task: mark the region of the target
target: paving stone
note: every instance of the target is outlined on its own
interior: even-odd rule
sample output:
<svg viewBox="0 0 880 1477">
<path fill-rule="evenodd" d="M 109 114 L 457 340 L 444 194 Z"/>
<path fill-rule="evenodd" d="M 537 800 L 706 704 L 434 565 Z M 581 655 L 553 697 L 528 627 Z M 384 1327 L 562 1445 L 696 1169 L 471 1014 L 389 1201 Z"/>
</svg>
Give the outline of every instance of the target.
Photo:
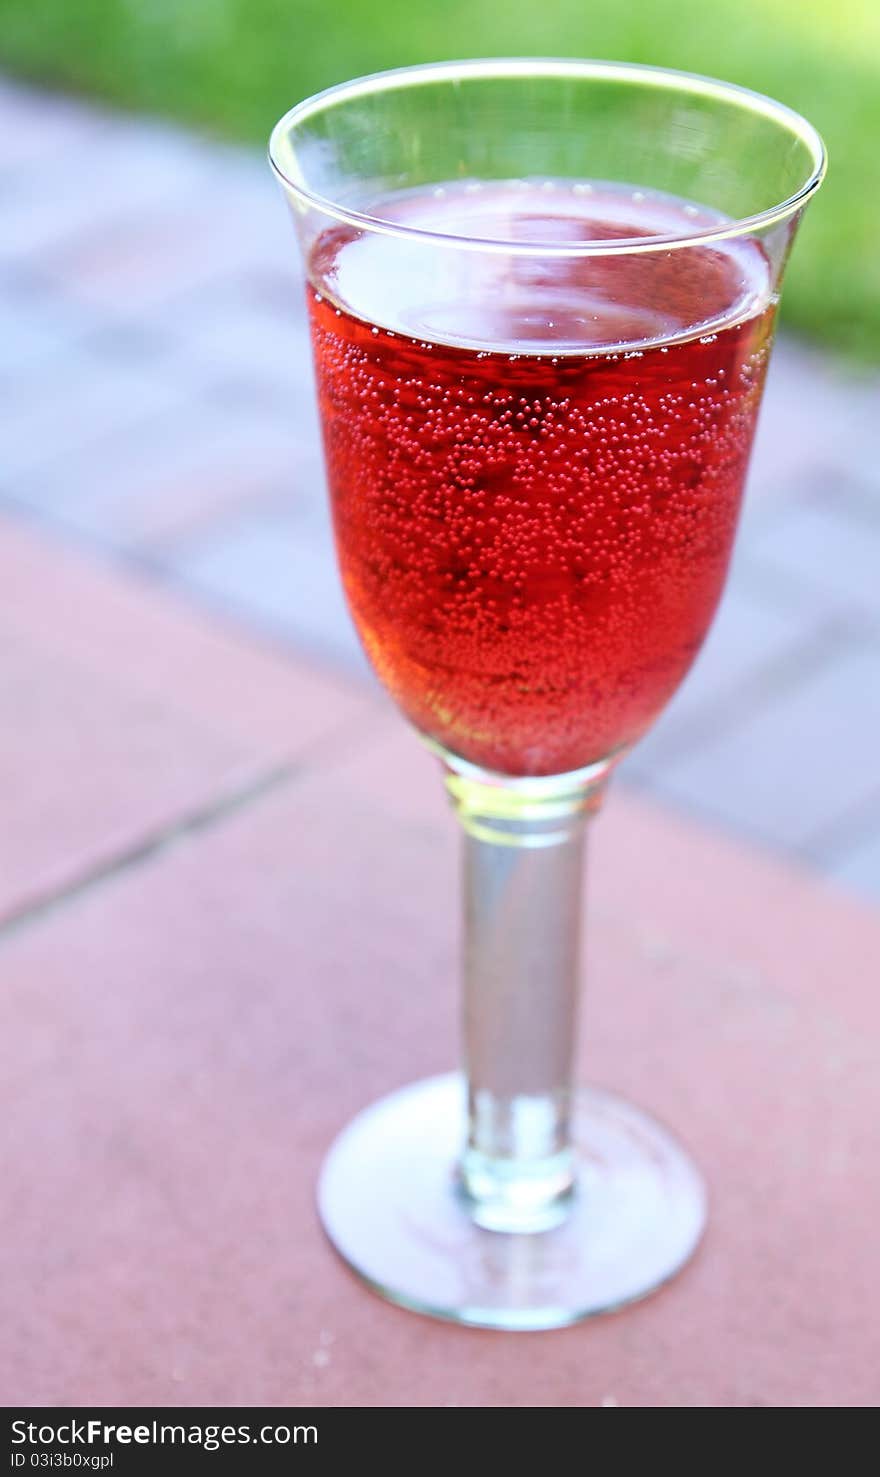
<svg viewBox="0 0 880 1477">
<path fill-rule="evenodd" d="M 836 485 L 833 472 L 821 489 L 815 487 L 817 478 L 814 472 L 812 494 L 782 505 L 750 540 L 745 555 L 746 564 L 769 579 L 798 584 L 815 605 L 865 613 L 880 622 L 880 491 L 872 508 L 867 494 L 860 501 L 846 495 L 845 483 Z"/>
<path fill-rule="evenodd" d="M 63 291 L 70 300 L 110 313 L 148 315 L 162 305 L 215 281 L 243 275 L 267 265 L 280 270 L 293 256 L 293 235 L 284 218 L 284 209 L 267 180 L 264 192 L 253 192 L 263 205 L 256 221 L 252 218 L 253 199 L 242 202 L 211 178 L 186 198 L 155 206 L 148 212 L 117 212 L 118 218 L 105 222 L 99 230 L 83 232 L 77 240 L 60 245 L 57 252 L 45 252 L 40 263 L 42 278 Z"/>
<path fill-rule="evenodd" d="M 240 284 L 192 295 L 173 310 L 155 315 L 151 323 L 182 361 L 192 365 L 197 372 L 221 377 L 229 382 L 257 386 L 274 405 L 289 407 L 292 398 L 303 399 L 312 422 L 308 433 L 313 435 L 317 423 L 313 411 L 314 384 L 302 286 L 292 268 L 287 301 L 266 300 Z"/>
<path fill-rule="evenodd" d="M 73 347 L 84 339 L 93 328 L 93 320 L 72 305 L 51 298 L 47 295 L 23 291 L 0 282 L 0 380 L 11 383 L 21 375 L 70 353 Z"/>
<path fill-rule="evenodd" d="M 174 199 L 209 199 L 218 164 L 210 146 L 162 124 L 135 122 L 119 117 L 113 123 L 84 138 L 73 135 L 53 163 L 50 190 L 36 171 L 23 168 L 5 181 L 4 229 L 0 236 L 0 263 L 23 266 L 31 272 L 39 266 L 41 255 L 61 262 L 64 253 L 72 253 L 78 238 L 96 240 L 107 227 L 131 214 L 143 218 Z"/>
<path fill-rule="evenodd" d="M 346 671 L 365 673 L 367 669 L 341 590 L 327 517 L 320 522 L 317 510 L 309 525 L 302 525 L 293 513 L 281 511 L 244 518 L 205 542 L 184 550 L 167 562 L 180 582 L 257 623 L 295 641 L 301 648 L 340 665 Z"/>
<path fill-rule="evenodd" d="M 825 863 L 824 870 L 831 878 L 875 902 L 880 903 L 880 825 L 874 835 L 866 837 L 851 846 L 841 849 L 835 861 Z"/>
<path fill-rule="evenodd" d="M 0 82 L 0 188 L 10 175 L 26 171 L 47 170 L 72 149 L 88 147 L 107 126 L 106 116 L 92 104 L 26 86 L 3 75 Z"/>
<path fill-rule="evenodd" d="M 303 763 L 317 744 L 365 713 L 335 682 L 242 639 L 152 589 L 70 554 L 8 520 L 0 519 L 0 687 L 6 720 L 0 727 L 0 775 L 4 796 L 0 870 L 0 919 L 39 903 L 204 810 L 219 805 L 283 766 Z"/>
<path fill-rule="evenodd" d="M 880 1194 L 874 1145 L 880 1101 L 876 1066 L 878 921 L 868 910 L 649 807 L 615 801 L 597 830 L 591 921 L 589 1011 L 579 1069 L 633 1097 L 682 1135 L 710 1181 L 710 1231 L 694 1262 L 660 1294 L 612 1316 L 549 1334 L 491 1335 L 426 1320 L 387 1305 L 353 1279 L 327 1246 L 314 1213 L 314 1184 L 325 1149 L 351 1113 L 413 1077 L 447 1068 L 456 1060 L 455 837 L 451 817 L 423 809 L 422 790 L 399 775 L 396 758 L 408 737 L 391 722 L 348 763 L 324 759 L 321 768 L 8 940 L 0 958 L 5 1052 L 0 1077 L 4 1167 L 1 1385 L 13 1405 L 418 1406 L 849 1406 L 874 1400 L 880 1343 L 874 1249 Z"/>
<path fill-rule="evenodd" d="M 783 335 L 776 343 L 772 356 L 749 473 L 749 494 L 759 502 L 786 494 L 809 479 L 816 465 L 839 465 L 846 445 L 871 416 L 872 380 Z"/>
<path fill-rule="evenodd" d="M 255 779 L 260 771 L 247 751 L 135 691 L 126 691 L 126 681 L 84 670 L 1 620 L 3 660 L 0 665 L 3 709 L 13 719 L 3 724 L 0 763 L 4 777 L 4 831 L 0 862 L 0 913 L 12 912 L 58 889 L 136 845 L 141 836 L 160 833 L 178 818 Z M 73 620 L 75 612 L 58 612 L 59 619 Z"/>
<path fill-rule="evenodd" d="M 300 485 L 310 498 L 314 463 L 306 455 L 293 427 L 286 426 L 283 418 L 240 405 L 227 416 L 213 399 L 200 399 L 136 428 L 125 427 L 14 483 L 15 499 L 53 518 L 62 526 L 119 549 L 157 555 L 181 540 L 202 536 L 235 513 L 283 498 L 298 504 Z"/>
<path fill-rule="evenodd" d="M 0 493 L 28 496 L 23 479 L 53 466 L 63 468 L 65 459 L 115 433 L 131 431 L 191 403 L 201 393 L 195 382 L 165 366 L 116 354 L 101 353 L 79 346 L 68 355 L 19 376 L 5 394 L 0 412 L 4 448 L 0 476 Z"/>
<path fill-rule="evenodd" d="M 848 483 L 859 485 L 871 494 L 874 510 L 880 498 L 880 387 L 875 376 L 861 399 L 858 410 L 845 426 L 837 448 L 835 466 L 842 467 Z"/>
<path fill-rule="evenodd" d="M 801 850 L 844 815 L 854 812 L 873 795 L 877 782 L 877 735 L 880 730 L 880 642 L 847 642 L 798 683 L 731 722 L 693 749 L 658 766 L 651 785 L 656 794 L 691 811 L 777 846 Z"/>
</svg>

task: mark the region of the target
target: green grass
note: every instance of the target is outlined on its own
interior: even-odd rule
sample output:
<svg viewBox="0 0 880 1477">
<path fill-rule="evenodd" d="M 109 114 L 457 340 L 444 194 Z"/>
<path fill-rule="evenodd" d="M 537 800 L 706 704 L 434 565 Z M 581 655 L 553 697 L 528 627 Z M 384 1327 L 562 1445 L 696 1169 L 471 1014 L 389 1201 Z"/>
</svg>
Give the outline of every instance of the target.
<svg viewBox="0 0 880 1477">
<path fill-rule="evenodd" d="M 359 73 L 422 60 L 500 54 L 616 57 L 706 72 L 771 93 L 806 114 L 826 137 L 831 159 L 828 181 L 808 214 L 787 280 L 784 315 L 787 325 L 867 360 L 880 361 L 880 172 L 877 162 L 880 133 L 880 3 L 870 0 L 560 0 L 293 0 L 0 0 L 0 63 L 25 75 L 103 96 L 122 105 L 160 113 L 263 144 L 275 117 L 307 93 Z"/>
</svg>

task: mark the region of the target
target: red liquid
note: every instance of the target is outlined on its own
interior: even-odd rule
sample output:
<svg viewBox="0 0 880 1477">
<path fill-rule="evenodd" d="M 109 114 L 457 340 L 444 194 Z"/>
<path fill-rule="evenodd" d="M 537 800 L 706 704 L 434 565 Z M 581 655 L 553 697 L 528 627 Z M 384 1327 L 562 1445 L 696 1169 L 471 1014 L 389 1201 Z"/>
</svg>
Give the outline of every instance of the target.
<svg viewBox="0 0 880 1477">
<path fill-rule="evenodd" d="M 361 639 L 379 676 L 417 728 L 474 764 L 515 776 L 575 770 L 629 745 L 643 733 L 681 681 L 705 636 L 725 579 L 765 369 L 773 317 L 766 261 L 754 242 L 580 260 L 491 257 L 338 230 L 321 237 L 311 258 L 310 310 L 329 479 L 343 583 Z M 401 198 L 396 213 L 410 223 L 546 242 L 668 233 L 706 223 L 707 214 L 678 202 L 612 187 L 534 186 L 449 187 L 446 194 Z"/>
</svg>

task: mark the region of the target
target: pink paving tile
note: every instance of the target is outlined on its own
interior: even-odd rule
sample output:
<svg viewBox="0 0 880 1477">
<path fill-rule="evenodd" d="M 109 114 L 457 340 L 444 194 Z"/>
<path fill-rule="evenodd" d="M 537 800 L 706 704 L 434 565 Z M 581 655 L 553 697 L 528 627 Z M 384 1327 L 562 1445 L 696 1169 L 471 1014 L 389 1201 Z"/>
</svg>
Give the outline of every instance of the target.
<svg viewBox="0 0 880 1477">
<path fill-rule="evenodd" d="M 877 997 L 857 961 L 880 947 L 880 922 L 871 913 L 654 810 L 618 800 L 597 835 L 586 1060 L 597 1078 L 625 1090 L 681 1130 L 707 1172 L 713 1195 L 711 1232 L 695 1263 L 660 1295 L 624 1313 L 552 1335 L 504 1336 L 441 1326 L 387 1306 L 358 1285 L 327 1249 L 316 1224 L 311 1190 L 322 1152 L 347 1115 L 382 1091 L 451 1063 L 455 1052 L 455 836 L 429 764 L 390 719 L 354 761 L 331 762 L 7 941 L 0 959 L 5 1034 L 14 1041 L 0 1095 L 6 1150 L 1 1383 L 8 1401 L 27 1403 L 414 1405 L 851 1405 L 876 1403 L 880 1338 L 873 1238 L 880 1201 L 875 1144 Z"/>
<path fill-rule="evenodd" d="M 365 711 L 334 683 L 216 627 L 164 596 L 43 540 L 9 520 L 0 522 L 0 681 L 5 719 L 0 734 L 3 823 L 0 845 L 0 918 L 34 904 L 178 824 L 254 785 L 280 766 L 307 761 L 319 743 L 364 721 Z"/>
</svg>

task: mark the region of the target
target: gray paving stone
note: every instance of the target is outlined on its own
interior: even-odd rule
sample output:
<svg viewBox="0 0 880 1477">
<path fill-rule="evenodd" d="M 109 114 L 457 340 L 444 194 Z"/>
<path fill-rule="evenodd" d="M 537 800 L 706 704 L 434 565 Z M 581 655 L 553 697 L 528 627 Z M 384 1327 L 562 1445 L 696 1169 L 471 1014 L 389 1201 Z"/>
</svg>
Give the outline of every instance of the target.
<svg viewBox="0 0 880 1477">
<path fill-rule="evenodd" d="M 880 902 L 880 828 L 877 833 L 846 850 L 834 863 L 826 864 L 826 873 L 844 886 L 859 893 L 871 901 Z"/>
<path fill-rule="evenodd" d="M 217 159 L 208 145 L 161 125 L 119 120 L 98 130 L 85 141 L 73 136 L 52 160 L 51 189 L 46 176 L 30 167 L 7 173 L 4 182 L 4 223 L 0 238 L 0 262 L 34 271 L 42 255 L 60 255 L 83 236 L 91 237 L 128 215 L 146 214 L 175 199 L 210 198 L 211 183 L 217 176 Z"/>
<path fill-rule="evenodd" d="M 773 351 L 752 457 L 748 485 L 749 500 L 759 502 L 786 495 L 808 482 L 816 465 L 846 466 L 846 450 L 872 424 L 876 424 L 876 412 L 870 407 L 875 383 L 851 368 L 838 363 L 795 340 L 780 336 Z"/>
<path fill-rule="evenodd" d="M 49 369 L 21 375 L 4 395 L 0 409 L 0 435 L 4 452 L 0 465 L 0 494 L 28 496 L 25 478 L 53 465 L 59 468 L 65 459 L 112 433 L 135 429 L 190 402 L 198 387 L 163 366 L 104 355 L 80 347 L 62 359 L 54 359 Z M 136 455 L 136 441 L 131 454 Z"/>
<path fill-rule="evenodd" d="M 205 596 L 260 626 L 292 640 L 303 650 L 336 663 L 350 672 L 366 674 L 368 670 L 347 611 L 336 566 L 327 519 L 319 534 L 314 525 L 305 531 L 294 515 L 280 512 L 245 519 L 200 545 L 182 553 L 168 565 L 177 580 L 198 595 Z"/>
<path fill-rule="evenodd" d="M 72 347 L 86 338 L 94 326 L 89 316 L 78 311 L 71 305 L 51 299 L 44 294 L 14 290 L 0 280 L 0 378 L 8 380 L 71 351 Z"/>
<path fill-rule="evenodd" d="M 858 411 L 848 424 L 837 448 L 837 464 L 843 468 L 851 481 L 860 483 L 871 491 L 875 500 L 880 499 L 880 386 L 875 381 L 871 389 L 865 392 L 859 403 Z"/>
<path fill-rule="evenodd" d="M 654 793 L 703 817 L 782 848 L 806 852 L 815 838 L 831 829 L 842 816 L 854 814 L 871 799 L 877 786 L 880 722 L 880 641 L 847 642 L 795 686 L 728 724 L 692 750 L 663 764 L 650 785 Z"/>
<path fill-rule="evenodd" d="M 830 603 L 843 610 L 862 612 L 880 621 L 880 490 L 876 497 L 873 511 L 867 496 L 860 501 L 846 494 L 843 477 L 837 483 L 831 472 L 824 487 L 808 496 L 780 507 L 777 514 L 749 539 L 744 557 L 748 567 L 768 578 L 799 585 L 815 604 Z"/>
<path fill-rule="evenodd" d="M 303 290 L 292 270 L 287 300 L 265 300 L 238 283 L 223 290 L 196 293 L 182 303 L 153 317 L 152 324 L 167 346 L 197 372 L 235 383 L 248 383 L 264 393 L 269 400 L 288 407 L 293 397 L 300 398 L 309 409 L 314 403 L 314 386 Z"/>
<path fill-rule="evenodd" d="M 128 426 L 16 481 L 15 498 L 70 529 L 117 549 L 158 555 L 163 550 L 172 550 L 178 541 L 204 534 L 236 512 L 286 496 L 293 507 L 301 484 L 309 497 L 321 497 L 321 482 L 314 492 L 315 469 L 294 430 L 281 417 L 239 406 L 227 417 L 212 399 L 202 396 L 137 428 Z"/>
<path fill-rule="evenodd" d="M 43 280 L 60 289 L 70 300 L 122 318 L 150 315 L 163 305 L 210 284 L 243 277 L 267 268 L 282 272 L 293 259 L 293 235 L 284 218 L 284 209 L 268 180 L 244 202 L 211 175 L 190 192 L 177 191 L 177 199 L 154 204 L 149 211 L 127 209 L 50 250 L 44 250 L 39 264 Z"/>
<path fill-rule="evenodd" d="M 47 167 L 73 147 L 86 148 L 106 124 L 105 115 L 93 105 L 22 84 L 2 75 L 0 84 L 0 188 L 8 174 Z"/>
</svg>

